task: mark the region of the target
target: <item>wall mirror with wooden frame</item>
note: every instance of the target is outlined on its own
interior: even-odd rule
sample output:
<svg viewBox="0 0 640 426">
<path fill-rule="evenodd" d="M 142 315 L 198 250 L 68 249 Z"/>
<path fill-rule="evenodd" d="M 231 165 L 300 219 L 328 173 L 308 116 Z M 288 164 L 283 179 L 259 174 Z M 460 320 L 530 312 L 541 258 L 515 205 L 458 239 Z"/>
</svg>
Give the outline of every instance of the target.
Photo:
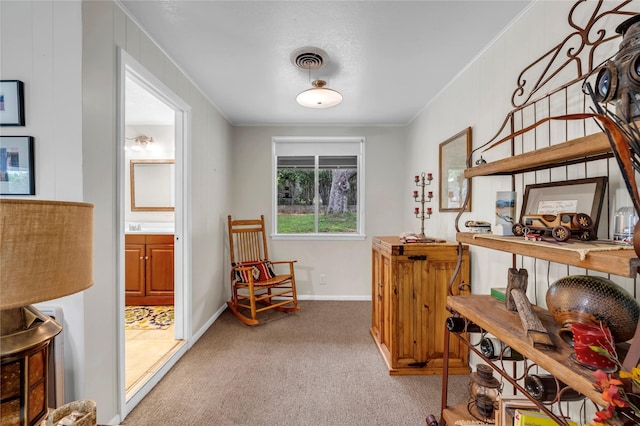
<svg viewBox="0 0 640 426">
<path fill-rule="evenodd" d="M 471 127 L 469 127 L 446 140 L 439 145 L 439 183 L 440 187 L 439 196 L 439 211 L 461 211 L 468 193 L 469 199 L 465 211 L 471 211 L 471 181 L 464 178 L 464 171 L 467 167 L 467 159 L 472 149 Z"/>
<path fill-rule="evenodd" d="M 131 211 L 174 211 L 175 205 L 175 160 L 153 159 L 155 160 L 141 159 L 130 160 Z"/>
</svg>

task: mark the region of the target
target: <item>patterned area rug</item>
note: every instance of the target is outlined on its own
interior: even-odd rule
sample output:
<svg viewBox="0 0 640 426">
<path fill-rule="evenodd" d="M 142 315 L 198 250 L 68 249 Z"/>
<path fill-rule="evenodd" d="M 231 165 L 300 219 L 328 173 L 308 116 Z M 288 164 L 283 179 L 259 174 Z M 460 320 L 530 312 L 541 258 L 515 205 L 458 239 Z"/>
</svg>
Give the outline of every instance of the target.
<svg viewBox="0 0 640 426">
<path fill-rule="evenodd" d="M 133 306 L 125 306 L 125 329 L 130 330 L 143 330 L 166 329 L 174 323 L 174 305 L 164 306 Z"/>
</svg>

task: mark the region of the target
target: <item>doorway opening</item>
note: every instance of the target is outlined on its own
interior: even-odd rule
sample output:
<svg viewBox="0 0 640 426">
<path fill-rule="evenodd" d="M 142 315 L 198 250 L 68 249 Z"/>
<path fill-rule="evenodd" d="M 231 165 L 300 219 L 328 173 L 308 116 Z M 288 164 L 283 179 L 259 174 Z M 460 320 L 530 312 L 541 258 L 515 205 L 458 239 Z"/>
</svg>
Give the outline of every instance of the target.
<svg viewBox="0 0 640 426">
<path fill-rule="evenodd" d="M 185 342 L 175 338 L 174 321 L 175 317 L 174 300 L 175 168 L 175 111 L 157 98 L 127 73 L 125 81 L 125 141 L 124 145 L 125 221 L 125 386 L 126 399 L 130 399 L 173 353 Z"/>
<path fill-rule="evenodd" d="M 120 64 L 119 85 L 120 100 L 119 191 L 120 206 L 119 223 L 119 246 L 120 272 L 119 297 L 121 314 L 119 365 L 120 375 L 121 411 L 123 418 L 131 411 L 186 351 L 188 339 L 189 307 L 185 283 L 189 282 L 185 265 L 185 205 L 186 181 L 183 173 L 186 156 L 188 106 L 170 90 L 124 51 L 119 51 Z"/>
</svg>

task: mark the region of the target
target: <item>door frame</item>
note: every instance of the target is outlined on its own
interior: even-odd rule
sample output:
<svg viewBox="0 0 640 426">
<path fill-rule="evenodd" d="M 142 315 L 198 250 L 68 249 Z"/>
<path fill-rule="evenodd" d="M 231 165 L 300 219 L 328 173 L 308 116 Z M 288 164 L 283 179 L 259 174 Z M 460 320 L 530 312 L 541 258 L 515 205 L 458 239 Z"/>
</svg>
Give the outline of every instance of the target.
<svg viewBox="0 0 640 426">
<path fill-rule="evenodd" d="M 189 252 L 191 236 L 188 211 L 191 201 L 190 151 L 191 107 L 134 58 L 123 49 L 118 48 L 117 53 L 118 64 L 117 85 L 117 178 L 117 203 L 118 207 L 116 244 L 117 250 L 116 255 L 118 272 L 117 293 L 118 309 L 117 320 L 118 342 L 118 392 L 120 404 L 119 410 L 122 420 L 142 400 L 189 348 L 192 337 L 191 312 L 191 257 Z M 175 287 L 174 285 L 175 331 L 174 338 L 186 341 L 141 388 L 127 400 L 125 378 L 125 284 L 124 273 L 125 199 L 124 175 L 126 167 L 124 163 L 125 131 L 125 83 L 127 75 L 175 111 L 175 222 L 174 241 L 175 253 L 174 261 Z"/>
</svg>

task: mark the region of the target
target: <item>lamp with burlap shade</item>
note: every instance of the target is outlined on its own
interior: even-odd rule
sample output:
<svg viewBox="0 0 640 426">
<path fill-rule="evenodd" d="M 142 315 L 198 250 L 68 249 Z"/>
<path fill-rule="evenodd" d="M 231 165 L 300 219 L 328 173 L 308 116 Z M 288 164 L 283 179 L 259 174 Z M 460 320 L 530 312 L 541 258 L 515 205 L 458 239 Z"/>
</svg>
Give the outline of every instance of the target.
<svg viewBox="0 0 640 426">
<path fill-rule="evenodd" d="M 0 199 L 0 327 L 1 391 L 0 424 L 17 425 L 36 425 L 46 416 L 48 408 L 47 387 L 47 366 L 50 342 L 62 329 L 61 325 L 29 305 L 69 295 L 86 289 L 93 284 L 93 205 L 85 203 L 19 199 Z"/>
</svg>

